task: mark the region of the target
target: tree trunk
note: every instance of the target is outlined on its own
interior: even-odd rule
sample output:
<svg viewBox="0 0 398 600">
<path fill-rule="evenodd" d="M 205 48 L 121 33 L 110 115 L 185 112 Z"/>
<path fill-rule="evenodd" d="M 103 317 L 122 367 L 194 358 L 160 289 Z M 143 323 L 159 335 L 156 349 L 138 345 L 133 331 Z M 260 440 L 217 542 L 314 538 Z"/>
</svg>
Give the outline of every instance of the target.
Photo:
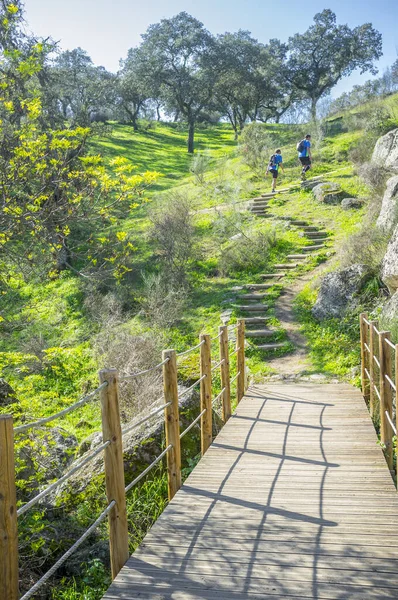
<svg viewBox="0 0 398 600">
<path fill-rule="evenodd" d="M 137 114 L 135 111 L 132 116 L 132 121 L 133 129 L 136 133 L 138 131 L 139 127 L 138 128 L 137 118 Z"/>
<path fill-rule="evenodd" d="M 189 124 L 188 139 L 188 153 L 193 154 L 194 152 L 194 139 L 195 121 L 191 118 L 188 123 Z"/>
<path fill-rule="evenodd" d="M 160 104 L 156 104 L 157 121 L 160 122 L 161 118 L 160 111 Z"/>
<path fill-rule="evenodd" d="M 316 122 L 317 118 L 317 110 L 316 112 L 317 99 L 313 98 L 311 100 L 311 118 L 314 123 Z"/>
</svg>

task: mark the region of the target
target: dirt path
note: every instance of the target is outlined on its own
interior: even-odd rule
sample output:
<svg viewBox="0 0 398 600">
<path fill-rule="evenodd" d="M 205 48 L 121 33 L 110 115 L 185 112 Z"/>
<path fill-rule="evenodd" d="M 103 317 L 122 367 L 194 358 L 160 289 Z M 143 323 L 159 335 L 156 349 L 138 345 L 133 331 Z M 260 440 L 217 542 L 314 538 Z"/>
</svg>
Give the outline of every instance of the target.
<svg viewBox="0 0 398 600">
<path fill-rule="evenodd" d="M 295 319 L 293 309 L 293 303 L 296 297 L 310 281 L 319 276 L 328 269 L 328 261 L 320 265 L 311 271 L 297 278 L 291 285 L 284 287 L 275 307 L 275 315 L 279 319 L 281 326 L 287 333 L 289 341 L 294 344 L 295 350 L 289 354 L 281 357 L 269 358 L 268 361 L 271 367 L 280 375 L 288 376 L 301 374 L 306 371 L 311 371 L 312 367 L 308 356 L 307 341 L 300 331 L 300 325 Z"/>
</svg>

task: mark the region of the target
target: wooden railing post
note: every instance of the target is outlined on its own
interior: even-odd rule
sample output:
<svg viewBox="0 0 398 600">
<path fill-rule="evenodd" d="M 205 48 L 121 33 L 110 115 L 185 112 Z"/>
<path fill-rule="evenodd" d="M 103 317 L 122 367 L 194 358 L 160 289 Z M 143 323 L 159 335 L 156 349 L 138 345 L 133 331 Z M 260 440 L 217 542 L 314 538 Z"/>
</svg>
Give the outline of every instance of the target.
<svg viewBox="0 0 398 600">
<path fill-rule="evenodd" d="M 165 424 L 166 446 L 172 445 L 171 449 L 167 454 L 168 492 L 168 499 L 172 499 L 181 486 L 181 455 L 179 413 L 178 388 L 176 350 L 164 350 L 162 356 L 163 361 L 167 360 L 163 366 L 163 375 L 164 397 L 165 404 L 172 403 L 165 407 Z"/>
<path fill-rule="evenodd" d="M 392 349 L 386 341 L 391 339 L 391 333 L 385 331 L 380 332 L 379 341 L 380 381 L 380 433 L 381 441 L 385 447 L 385 452 L 386 460 L 390 470 L 393 468 L 393 459 L 392 442 L 393 432 L 390 424 L 386 416 L 386 410 L 392 420 L 392 388 L 386 377 L 392 378 Z"/>
<path fill-rule="evenodd" d="M 370 378 L 369 401 L 369 409 L 371 417 L 374 418 L 375 393 L 374 389 L 375 381 L 375 364 L 374 360 L 375 352 L 375 342 L 376 336 L 375 329 L 378 325 L 378 321 L 371 321 L 369 327 L 369 346 L 370 350 L 369 357 L 369 370 Z"/>
<path fill-rule="evenodd" d="M 118 373 L 116 369 L 104 369 L 99 372 L 100 383 L 108 382 L 107 386 L 101 390 L 102 429 L 104 442 L 110 440 L 111 444 L 105 448 L 104 455 L 106 490 L 108 502 L 116 501 L 115 507 L 109 512 L 110 557 L 112 576 L 113 580 L 129 558 L 129 550 L 128 529 L 126 505 L 125 484 L 122 437 L 119 404 L 119 388 Z"/>
<path fill-rule="evenodd" d="M 369 355 L 366 349 L 365 344 L 369 345 L 368 342 L 368 325 L 365 323 L 368 318 L 367 313 L 362 313 L 360 316 L 360 333 L 361 355 L 361 372 L 362 392 L 365 400 L 367 404 L 369 404 L 370 398 L 370 382 L 366 373 L 367 370 L 369 373 Z"/>
<path fill-rule="evenodd" d="M 237 402 L 239 403 L 245 393 L 245 322 L 243 319 L 238 321 L 236 344 L 237 354 L 237 371 L 239 374 L 237 378 Z"/>
<path fill-rule="evenodd" d="M 219 353 L 220 361 L 223 361 L 221 365 L 221 388 L 225 390 L 222 395 L 222 416 L 224 425 L 230 417 L 232 412 L 231 409 L 230 376 L 229 353 L 228 334 L 228 330 L 227 326 L 219 326 Z"/>
<path fill-rule="evenodd" d="M 11 415 L 0 415 L 0 598 L 6 600 L 18 600 L 19 596 L 18 548 L 17 521 L 16 494 L 15 479 L 14 446 L 13 419 Z"/>
<path fill-rule="evenodd" d="M 398 432 L 398 344 L 396 345 L 395 346 L 395 385 L 396 387 L 395 398 L 396 420 L 395 422 L 396 424 L 396 429 Z M 396 460 L 396 472 L 397 490 L 398 492 L 398 455 L 397 453 Z M 398 439 L 397 442 L 398 444 Z"/>
<path fill-rule="evenodd" d="M 200 377 L 205 377 L 200 383 L 200 411 L 205 411 L 201 418 L 201 452 L 203 456 L 211 444 L 212 442 L 212 394 L 211 359 L 211 337 L 205 333 L 200 336 L 200 341 L 202 344 L 200 348 Z"/>
</svg>

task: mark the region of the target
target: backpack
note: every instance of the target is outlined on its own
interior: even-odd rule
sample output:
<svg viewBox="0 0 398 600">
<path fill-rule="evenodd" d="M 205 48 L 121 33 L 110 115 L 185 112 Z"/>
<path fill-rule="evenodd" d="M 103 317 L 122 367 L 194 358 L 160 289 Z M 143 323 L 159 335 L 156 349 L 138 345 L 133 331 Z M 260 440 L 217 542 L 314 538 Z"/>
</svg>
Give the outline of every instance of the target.
<svg viewBox="0 0 398 600">
<path fill-rule="evenodd" d="M 276 166 L 275 155 L 274 153 L 270 158 L 268 168 L 269 170 L 274 169 L 275 169 Z"/>
<path fill-rule="evenodd" d="M 305 149 L 304 140 L 302 140 L 297 144 L 296 148 L 299 153 L 305 152 L 304 151 Z"/>
</svg>

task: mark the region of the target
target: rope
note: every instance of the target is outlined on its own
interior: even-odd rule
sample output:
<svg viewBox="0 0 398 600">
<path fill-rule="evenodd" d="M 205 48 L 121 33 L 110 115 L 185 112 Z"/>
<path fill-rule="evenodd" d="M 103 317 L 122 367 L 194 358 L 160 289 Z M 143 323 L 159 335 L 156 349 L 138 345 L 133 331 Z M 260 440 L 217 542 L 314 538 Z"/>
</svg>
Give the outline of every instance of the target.
<svg viewBox="0 0 398 600">
<path fill-rule="evenodd" d="M 380 363 L 376 356 L 373 356 L 373 358 L 377 366 L 380 368 Z"/>
<path fill-rule="evenodd" d="M 385 374 L 385 377 L 388 382 L 394 391 L 397 391 L 396 385 L 395 384 L 387 374 Z"/>
<path fill-rule="evenodd" d="M 88 402 L 94 395 L 108 385 L 108 382 L 103 382 L 101 385 L 89 394 L 70 406 L 63 410 L 48 417 L 14 428 L 14 434 L 18 434 L 33 428 L 38 427 L 63 416 L 82 406 Z"/>
<path fill-rule="evenodd" d="M 132 488 L 137 483 L 157 464 L 161 461 L 161 460 L 173 446 L 170 444 L 145 470 L 128 485 L 125 489 L 125 493 L 129 492 Z"/>
<path fill-rule="evenodd" d="M 207 409 L 205 408 L 191 424 L 181 433 L 180 434 L 180 439 L 182 439 L 193 427 L 199 420 L 206 411 Z"/>
<path fill-rule="evenodd" d="M 390 416 L 387 410 L 386 409 L 385 414 L 390 425 L 395 435 L 397 435 L 397 430 L 393 422 L 392 421 Z"/>
<path fill-rule="evenodd" d="M 367 325 L 369 326 L 370 325 L 370 321 L 369 321 L 365 318 L 363 316 L 363 322 Z"/>
<path fill-rule="evenodd" d="M 212 342 L 213 341 L 214 341 L 218 339 L 222 336 L 223 332 L 222 330 L 217 336 L 210 338 Z"/>
<path fill-rule="evenodd" d="M 387 338 L 385 338 L 385 342 L 394 350 L 396 349 L 396 346 Z"/>
<path fill-rule="evenodd" d="M 373 388 L 376 393 L 377 396 L 380 401 L 381 399 L 381 397 L 378 389 L 376 385 L 374 384 L 373 383 Z"/>
<path fill-rule="evenodd" d="M 232 329 L 230 330 L 238 328 L 238 323 L 230 325 L 226 328 L 229 330 Z"/>
<path fill-rule="evenodd" d="M 241 351 L 241 347 L 236 348 L 232 353 L 231 351 L 230 356 L 232 356 L 236 354 L 240 349 Z"/>
<path fill-rule="evenodd" d="M 240 370 L 230 381 L 231 384 L 236 380 L 241 373 Z"/>
<path fill-rule="evenodd" d="M 153 371 L 161 367 L 165 364 L 171 359 L 168 357 L 163 361 L 155 366 L 130 375 L 125 375 L 121 377 L 120 378 L 121 381 L 134 378 Z"/>
<path fill-rule="evenodd" d="M 364 344 L 365 349 L 369 352 L 367 353 L 370 353 L 370 348 L 366 342 Z"/>
<path fill-rule="evenodd" d="M 171 401 L 165 404 L 152 411 L 146 416 L 123 429 L 122 430 L 122 435 L 124 435 L 131 431 L 142 424 L 150 419 L 155 415 L 162 411 L 166 408 L 172 404 L 172 402 Z"/>
<path fill-rule="evenodd" d="M 20 598 L 20 600 L 29 600 L 56 571 L 79 547 L 90 535 L 105 518 L 116 504 L 116 501 L 113 500 L 99 516 L 96 520 L 86 531 L 56 563 L 50 569 L 29 591 Z"/>
<path fill-rule="evenodd" d="M 205 373 L 203 376 L 198 379 L 195 383 L 188 388 L 178 396 L 178 399 L 180 399 L 188 393 L 202 381 L 207 375 Z"/>
<path fill-rule="evenodd" d="M 365 368 L 364 370 L 369 380 L 370 380 L 371 376 L 370 378 L 370 374 L 369 371 Z"/>
<path fill-rule="evenodd" d="M 212 401 L 212 405 L 214 405 L 219 398 L 221 397 L 224 392 L 226 388 L 224 387 L 221 391 Z"/>
<path fill-rule="evenodd" d="M 205 340 L 202 340 L 200 343 L 193 347 L 192 347 L 185 351 L 176 354 L 177 357 L 185 355 L 201 347 L 205 342 Z"/>
<path fill-rule="evenodd" d="M 225 361 L 225 359 L 222 359 L 221 361 L 214 366 L 211 370 L 212 372 L 222 365 Z"/>
<path fill-rule="evenodd" d="M 110 439 L 96 449 L 91 455 L 87 457 L 69 471 L 63 476 L 55 482 L 51 484 L 44 490 L 34 497 L 34 498 L 18 509 L 17 514 L 18 517 L 22 515 L 35 505 L 42 499 L 63 483 L 69 479 L 73 474 L 77 472 L 87 464 L 90 462 L 98 455 L 107 447 L 111 444 Z"/>
<path fill-rule="evenodd" d="M 378 335 L 380 335 L 380 332 L 375 325 L 373 326 L 374 332 Z"/>
</svg>

